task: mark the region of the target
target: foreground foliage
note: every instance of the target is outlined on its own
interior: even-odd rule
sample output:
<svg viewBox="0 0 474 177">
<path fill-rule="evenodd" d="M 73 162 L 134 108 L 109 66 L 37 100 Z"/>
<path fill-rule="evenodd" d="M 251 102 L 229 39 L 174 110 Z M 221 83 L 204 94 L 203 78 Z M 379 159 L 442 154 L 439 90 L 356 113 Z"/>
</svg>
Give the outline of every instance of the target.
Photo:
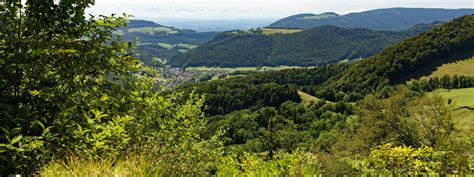
<svg viewBox="0 0 474 177">
<path fill-rule="evenodd" d="M 240 175 L 250 176 L 275 175 L 279 176 L 284 175 L 293 175 L 316 174 L 318 171 L 318 165 L 314 157 L 307 153 L 296 152 L 291 154 L 287 153 L 281 153 L 277 154 L 274 160 L 267 161 L 259 155 L 255 154 L 245 154 L 239 157 L 235 155 L 228 155 L 219 157 L 219 161 L 214 168 L 215 175 L 222 176 L 242 176 Z M 162 176 L 170 173 L 162 173 L 168 170 L 164 167 L 149 162 L 150 159 L 142 158 L 131 158 L 117 161 L 103 160 L 90 161 L 78 158 L 73 158 L 66 161 L 54 162 L 44 167 L 40 173 L 45 176 L 93 176 L 97 175 L 102 176 Z"/>
<path fill-rule="evenodd" d="M 61 1 L 57 3 L 50 1 L 28 1 L 24 4 L 7 0 L 3 10 L 2 22 L 6 25 L 1 31 L 0 88 L 0 108 L 1 128 L 0 145 L 0 174 L 20 173 L 25 174 L 33 173 L 51 160 L 61 160 L 67 157 L 79 155 L 85 159 L 118 158 L 131 154 L 143 155 L 155 160 L 153 164 L 162 166 L 167 174 L 180 173 L 200 174 L 208 170 L 214 156 L 218 153 L 219 142 L 215 139 L 204 140 L 197 134 L 205 125 L 202 112 L 203 100 L 201 96 L 190 94 L 184 102 L 179 93 L 163 94 L 155 87 L 152 79 L 133 73 L 140 73 L 141 67 L 137 60 L 130 55 L 131 47 L 128 42 L 122 42 L 113 35 L 113 31 L 126 23 L 126 17 L 84 17 L 84 9 L 93 3 L 92 1 Z M 16 14 L 21 11 L 26 13 Z"/>
<path fill-rule="evenodd" d="M 394 147 L 390 144 L 386 144 L 378 147 L 371 151 L 369 156 L 360 161 L 356 161 L 354 164 L 355 168 L 360 169 L 364 174 L 378 175 L 382 174 L 387 175 L 397 174 L 418 175 L 422 175 L 427 174 L 431 175 L 444 174 L 456 174 L 461 175 L 470 174 L 469 164 L 473 162 L 469 160 L 470 156 L 463 154 L 457 154 L 451 151 L 436 151 L 430 147 L 424 146 L 417 148 L 402 146 Z"/>
</svg>

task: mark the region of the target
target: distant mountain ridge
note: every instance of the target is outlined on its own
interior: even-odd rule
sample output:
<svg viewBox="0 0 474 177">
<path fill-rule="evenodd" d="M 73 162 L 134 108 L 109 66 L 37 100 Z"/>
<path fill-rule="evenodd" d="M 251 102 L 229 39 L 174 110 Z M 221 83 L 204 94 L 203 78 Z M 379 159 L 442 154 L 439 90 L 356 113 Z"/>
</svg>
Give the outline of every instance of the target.
<svg viewBox="0 0 474 177">
<path fill-rule="evenodd" d="M 295 66 L 314 66 L 331 63 L 336 63 L 346 59 L 350 60 L 355 59 L 369 57 L 379 52 L 388 46 L 409 37 L 425 31 L 438 24 L 425 24 L 416 26 L 407 30 L 399 32 L 368 30 L 370 29 L 347 29 L 334 26 L 322 26 L 300 32 L 288 34 L 280 34 L 266 35 L 258 30 L 244 32 L 240 31 L 221 33 L 207 43 L 183 53 L 177 55 L 171 58 L 169 63 L 174 66 L 182 67 L 195 66 L 224 67 L 270 66 L 278 66 L 282 65 Z"/>
<path fill-rule="evenodd" d="M 361 12 L 359 13 L 352 13 L 340 16 L 331 12 L 317 15 L 315 14 L 299 14 L 284 18 L 268 26 L 274 28 L 295 28 L 308 29 L 325 25 L 331 25 L 346 28 L 364 28 L 376 30 L 395 31 L 399 31 L 407 29 L 415 25 L 425 23 L 432 23 L 437 21 L 442 22 L 446 22 L 458 17 L 470 14 L 474 14 L 474 9 L 448 9 L 414 8 L 391 8 L 387 9 L 379 9 Z"/>
<path fill-rule="evenodd" d="M 129 20 L 129 23 L 128 23 L 126 28 L 131 28 L 148 27 L 163 27 L 165 26 L 156 23 L 152 21 L 142 20 Z"/>
</svg>

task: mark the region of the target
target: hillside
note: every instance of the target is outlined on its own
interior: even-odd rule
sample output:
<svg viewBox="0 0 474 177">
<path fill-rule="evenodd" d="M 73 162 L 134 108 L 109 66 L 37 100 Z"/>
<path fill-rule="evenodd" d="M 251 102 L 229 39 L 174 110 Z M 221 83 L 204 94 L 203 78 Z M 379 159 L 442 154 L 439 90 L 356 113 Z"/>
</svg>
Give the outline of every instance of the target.
<svg viewBox="0 0 474 177">
<path fill-rule="evenodd" d="M 348 29 L 332 26 L 323 26 L 303 31 L 286 34 L 280 33 L 273 33 L 273 35 L 267 35 L 269 29 L 249 31 L 238 31 L 222 33 L 218 35 L 212 40 L 207 43 L 185 53 L 172 57 L 170 64 L 174 66 L 184 67 L 193 66 L 228 67 L 261 66 L 277 66 L 281 65 L 294 66 L 315 66 L 330 63 L 335 63 L 349 58 L 349 60 L 368 57 L 378 53 L 386 47 L 407 37 L 421 32 L 427 29 L 434 24 L 417 26 L 408 30 L 400 32 L 395 32 L 377 31 L 365 29 Z"/>
<path fill-rule="evenodd" d="M 170 57 L 180 53 L 185 52 L 212 39 L 218 32 L 209 32 L 199 33 L 193 30 L 164 26 L 151 21 L 139 20 L 130 20 L 127 26 L 119 29 L 116 33 L 121 35 L 126 41 L 135 41 L 138 36 L 140 43 L 137 49 L 137 57 L 147 65 L 152 65 L 156 59 L 163 60 L 168 60 Z"/>
<path fill-rule="evenodd" d="M 298 89 L 313 96 L 336 102 L 341 100 L 354 101 L 362 98 L 368 94 L 383 90 L 385 95 L 390 91 L 390 87 L 403 83 L 412 79 L 417 79 L 436 73 L 443 75 L 447 73 L 469 76 L 467 73 L 472 72 L 472 68 L 467 64 L 473 61 L 465 59 L 472 57 L 474 40 L 474 15 L 459 18 L 413 37 L 405 40 L 384 50 L 378 54 L 367 59 L 352 62 L 327 65 L 311 69 L 298 69 L 268 72 L 254 74 L 246 77 L 227 80 L 227 82 L 250 82 L 254 84 L 271 83 L 297 85 Z M 447 71 L 453 68 L 456 72 Z M 444 87 L 442 85 L 434 87 Z"/>
<path fill-rule="evenodd" d="M 317 15 L 315 14 L 299 14 L 282 19 L 268 26 L 270 27 L 285 28 L 297 28 L 308 29 L 325 25 L 332 25 L 347 28 L 364 28 L 377 30 L 398 31 L 407 29 L 417 24 L 426 23 L 430 23 L 438 21 L 445 22 L 461 16 L 474 13 L 474 9 L 439 9 L 417 8 L 392 8 L 388 9 L 381 9 L 366 11 L 358 13 L 352 13 L 340 16 L 333 13 L 326 13 Z"/>
<path fill-rule="evenodd" d="M 128 23 L 126 28 L 122 27 L 122 29 L 132 28 L 149 27 L 166 27 L 164 26 L 151 21 L 143 20 L 130 20 L 129 23 Z"/>
<path fill-rule="evenodd" d="M 362 99 L 368 94 L 373 93 L 381 97 L 387 97 L 399 85 L 410 79 L 415 79 L 435 73 L 456 66 L 456 71 L 452 74 L 466 75 L 470 68 L 461 69 L 462 65 L 473 62 L 463 55 L 472 55 L 474 40 L 474 15 L 459 18 L 413 37 L 402 41 L 395 45 L 386 49 L 374 56 L 364 60 L 329 65 L 308 69 L 294 69 L 257 73 L 242 77 L 229 78 L 222 80 L 213 81 L 196 85 L 186 89 L 194 89 L 209 96 L 206 101 L 208 115 L 222 115 L 243 109 L 252 109 L 256 106 L 273 106 L 277 105 L 266 102 L 255 104 L 255 97 L 245 95 L 253 91 L 255 95 L 260 95 L 260 88 L 269 84 L 278 89 L 273 94 L 263 95 L 262 98 L 272 95 L 269 100 L 273 100 L 279 104 L 284 103 L 286 98 L 292 98 L 297 102 L 301 101 L 307 105 L 316 105 L 323 104 L 326 100 L 337 103 L 342 102 L 359 104 L 355 102 Z M 442 95 L 456 102 L 457 107 L 470 106 L 469 97 L 463 98 L 462 95 L 466 95 L 473 89 L 458 89 L 460 90 L 446 91 L 442 90 Z M 455 83 L 460 88 L 472 87 L 474 78 L 465 78 L 466 84 L 460 84 L 460 79 L 436 84 L 432 89 L 445 88 L 452 88 Z M 472 116 L 472 111 L 463 108 L 454 112 L 455 116 Z M 472 119 L 466 120 L 457 117 L 456 122 L 472 122 Z M 425 71 L 420 75 L 419 70 Z M 245 88 L 259 87 L 254 89 Z M 293 97 L 298 96 L 300 100 Z M 414 91 L 424 91 L 419 89 Z"/>
<path fill-rule="evenodd" d="M 277 142 L 276 149 L 294 149 L 316 144 L 323 150 L 331 153 L 355 147 L 358 153 L 360 149 L 370 149 L 381 142 L 391 142 L 414 146 L 420 146 L 422 139 L 404 140 L 400 131 L 412 133 L 412 130 L 400 129 L 401 125 L 417 131 L 423 130 L 416 118 L 421 115 L 422 119 L 436 117 L 447 120 L 452 113 L 452 123 L 466 133 L 470 133 L 473 123 L 472 110 L 463 107 L 472 105 L 472 89 L 441 90 L 441 95 L 446 98 L 430 96 L 422 89 L 415 90 L 410 85 L 403 87 L 409 78 L 419 78 L 418 71 L 423 70 L 422 76 L 429 75 L 438 69 L 442 69 L 457 63 L 465 65 L 469 60 L 465 60 L 474 48 L 474 15 L 459 18 L 402 41 L 365 60 L 326 65 L 314 68 L 281 70 L 251 74 L 247 76 L 222 79 L 195 85 L 187 88 L 207 95 L 205 112 L 209 121 L 207 133 L 217 132 L 221 126 L 228 130 L 225 134 L 225 146 L 259 152 L 259 133 L 271 124 L 266 123 L 275 121 Z M 474 86 L 474 78 L 456 79 L 435 83 L 433 89 L 448 88 L 465 88 Z M 455 110 L 448 106 L 448 98 L 453 101 Z M 262 119 L 263 115 L 269 115 L 276 119 Z M 268 90 L 270 86 L 276 90 Z M 456 73 L 462 73 L 460 68 Z M 295 34 L 304 34 L 303 31 Z M 227 40 L 224 36 L 221 40 Z M 338 141 L 342 144 L 333 143 Z M 398 138 L 402 140 L 393 141 Z"/>
<path fill-rule="evenodd" d="M 327 82 L 328 88 L 339 90 L 348 93 L 366 93 L 381 89 L 385 86 L 398 83 L 404 82 L 411 79 L 416 79 L 430 74 L 443 64 L 464 59 L 471 56 L 474 49 L 474 15 L 470 15 L 459 18 L 440 26 L 434 28 L 415 37 L 410 38 L 390 47 L 378 54 L 370 58 L 357 63 L 343 73 Z"/>
</svg>

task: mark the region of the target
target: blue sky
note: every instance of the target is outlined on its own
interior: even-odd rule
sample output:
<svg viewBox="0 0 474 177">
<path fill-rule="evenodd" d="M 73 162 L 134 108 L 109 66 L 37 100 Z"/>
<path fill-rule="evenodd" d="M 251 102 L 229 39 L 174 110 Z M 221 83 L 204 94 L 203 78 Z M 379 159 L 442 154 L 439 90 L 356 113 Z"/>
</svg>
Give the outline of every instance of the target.
<svg viewBox="0 0 474 177">
<path fill-rule="evenodd" d="M 223 20 L 246 19 L 276 19 L 299 13 L 311 13 L 334 12 L 343 14 L 379 8 L 402 7 L 450 8 L 474 8 L 474 0 L 96 0 L 96 5 L 88 10 L 89 13 L 96 14 L 110 15 L 112 13 L 120 13 L 125 12 L 133 15 L 141 19 L 155 19 L 159 18 L 164 19 L 201 20 Z"/>
</svg>

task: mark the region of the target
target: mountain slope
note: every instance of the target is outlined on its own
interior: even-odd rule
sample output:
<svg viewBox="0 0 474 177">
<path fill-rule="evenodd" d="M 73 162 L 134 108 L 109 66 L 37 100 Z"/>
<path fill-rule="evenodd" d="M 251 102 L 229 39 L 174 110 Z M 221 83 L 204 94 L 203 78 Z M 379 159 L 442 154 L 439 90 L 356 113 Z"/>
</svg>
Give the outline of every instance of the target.
<svg viewBox="0 0 474 177">
<path fill-rule="evenodd" d="M 384 50 L 378 54 L 367 59 L 350 62 L 327 65 L 311 69 L 299 69 L 267 72 L 263 73 L 258 73 L 244 77 L 228 79 L 227 82 L 233 80 L 241 83 L 248 82 L 256 84 L 268 83 L 287 84 L 298 86 L 300 90 L 317 97 L 336 102 L 343 100 L 355 101 L 370 93 L 387 94 L 392 90 L 394 85 L 403 84 L 413 79 L 419 79 L 425 76 L 429 76 L 440 72 L 444 72 L 442 75 L 446 74 L 446 70 L 454 68 L 455 72 L 450 71 L 450 75 L 454 74 L 461 75 L 469 80 L 474 80 L 474 78 L 469 78 L 472 69 L 458 64 L 471 65 L 472 60 L 468 60 L 474 55 L 474 15 L 461 17 L 442 25 L 437 26 L 432 29 L 405 40 Z M 444 86 L 437 84 L 435 88 L 444 88 Z M 470 81 L 466 86 L 474 83 Z"/>
<path fill-rule="evenodd" d="M 395 32 L 377 31 L 365 29 L 348 29 L 332 26 L 323 26 L 295 33 L 287 34 L 264 35 L 260 30 L 244 32 L 228 32 L 217 35 L 214 39 L 207 43 L 185 53 L 172 57 L 170 64 L 176 66 L 199 66 L 222 67 L 263 66 L 277 66 L 281 65 L 298 66 L 312 66 L 330 63 L 335 63 L 347 59 L 353 59 L 369 57 L 377 53 L 386 47 L 409 36 L 414 35 L 427 29 L 434 24 L 430 25 L 416 26 L 416 28 L 400 32 Z"/>
<path fill-rule="evenodd" d="M 417 24 L 426 23 L 431 23 L 437 21 L 445 22 L 464 15 L 470 14 L 474 14 L 474 9 L 437 9 L 415 8 L 391 8 L 389 9 L 381 9 L 366 11 L 358 13 L 352 13 L 340 16 L 336 15 L 329 16 L 329 18 L 320 18 L 317 16 L 324 16 L 324 14 L 317 15 L 313 14 L 301 14 L 288 17 L 280 20 L 270 25 L 269 27 L 280 28 L 295 28 L 308 29 L 325 25 L 332 25 L 345 28 L 364 28 L 377 30 L 398 31 L 406 29 Z"/>
<path fill-rule="evenodd" d="M 425 75 L 429 75 L 438 67 L 446 63 L 472 56 L 474 49 L 474 15 L 468 15 L 454 20 L 450 22 L 423 33 L 415 37 L 407 39 L 395 45 L 368 59 L 359 62 L 343 73 L 327 82 L 328 88 L 333 89 L 340 90 L 347 93 L 367 93 L 372 91 L 381 89 L 386 86 L 407 81 L 413 78 L 415 79 Z"/>
<path fill-rule="evenodd" d="M 218 114 L 223 114 L 240 109 L 253 106 L 255 102 L 254 97 L 234 96 L 238 94 L 246 94 L 252 90 L 240 90 L 251 85 L 274 84 L 273 88 L 279 85 L 290 85 L 317 98 L 328 100 L 334 102 L 347 101 L 354 102 L 363 98 L 368 94 L 376 92 L 381 95 L 386 94 L 396 85 L 406 83 L 405 81 L 422 76 L 427 76 L 444 64 L 461 59 L 466 59 L 465 55 L 473 56 L 474 48 L 474 15 L 458 18 L 453 21 L 403 41 L 384 50 L 378 54 L 368 59 L 351 62 L 334 64 L 313 68 L 284 70 L 256 73 L 241 77 L 235 77 L 203 83 L 186 87 L 190 89 L 195 89 L 203 93 L 210 95 L 209 99 L 216 104 L 209 106 L 214 110 L 228 110 L 223 112 L 218 111 Z M 429 72 L 418 75 L 420 70 Z M 240 105 L 234 109 L 228 109 L 234 105 Z M 228 100 L 223 102 L 219 102 L 215 100 Z M 299 93 L 292 91 L 290 95 Z M 305 100 L 311 102 L 310 98 Z"/>
<path fill-rule="evenodd" d="M 126 28 L 132 28 L 149 27 L 166 27 L 164 26 L 151 21 L 143 20 L 129 20 L 129 23 L 128 23 Z"/>
</svg>

